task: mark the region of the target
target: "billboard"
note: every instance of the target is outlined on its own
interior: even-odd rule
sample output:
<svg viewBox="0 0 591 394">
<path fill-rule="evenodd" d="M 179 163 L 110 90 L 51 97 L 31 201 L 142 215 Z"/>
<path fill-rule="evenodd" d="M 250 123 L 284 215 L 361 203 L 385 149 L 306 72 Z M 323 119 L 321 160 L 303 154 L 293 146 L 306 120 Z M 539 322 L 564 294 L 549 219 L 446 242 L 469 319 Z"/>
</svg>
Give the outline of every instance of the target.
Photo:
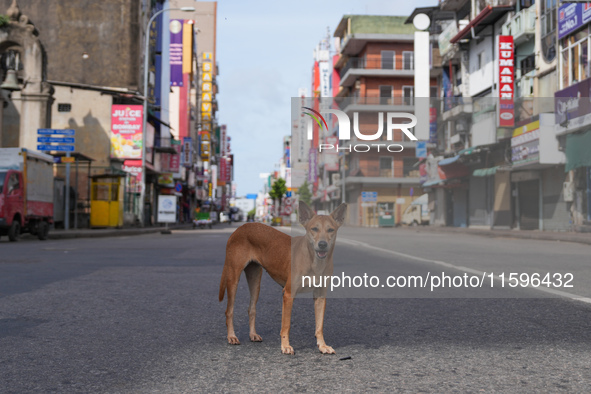
<svg viewBox="0 0 591 394">
<path fill-rule="evenodd" d="M 111 122 L 111 158 L 126 159 L 141 159 L 142 155 L 142 143 L 143 109 L 142 105 L 112 105 Z"/>
</svg>

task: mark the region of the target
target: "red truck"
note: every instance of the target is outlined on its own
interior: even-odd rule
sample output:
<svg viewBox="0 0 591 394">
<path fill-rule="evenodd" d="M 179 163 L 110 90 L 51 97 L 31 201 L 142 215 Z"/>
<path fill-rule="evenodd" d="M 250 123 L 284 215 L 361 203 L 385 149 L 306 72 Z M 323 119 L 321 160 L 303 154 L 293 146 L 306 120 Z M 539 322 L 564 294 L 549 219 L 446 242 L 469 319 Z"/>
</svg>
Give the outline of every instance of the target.
<svg viewBox="0 0 591 394">
<path fill-rule="evenodd" d="M 0 236 L 7 235 L 10 241 L 17 241 L 21 233 L 27 232 L 37 236 L 41 240 L 47 239 L 50 225 L 53 221 L 53 180 L 53 157 L 42 153 L 21 148 L 0 148 Z"/>
</svg>

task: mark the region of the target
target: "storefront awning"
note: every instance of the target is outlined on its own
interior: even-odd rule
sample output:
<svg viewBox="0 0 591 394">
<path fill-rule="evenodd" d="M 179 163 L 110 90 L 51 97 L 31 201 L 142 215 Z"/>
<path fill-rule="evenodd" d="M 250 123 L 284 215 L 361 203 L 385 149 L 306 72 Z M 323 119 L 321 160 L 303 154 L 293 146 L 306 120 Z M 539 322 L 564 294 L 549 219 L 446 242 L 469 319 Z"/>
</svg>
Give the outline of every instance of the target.
<svg viewBox="0 0 591 394">
<path fill-rule="evenodd" d="M 461 155 L 457 155 L 455 156 L 441 160 L 438 163 L 439 166 L 443 166 L 450 165 L 455 163 L 459 160 L 460 156 Z"/>
<path fill-rule="evenodd" d="M 449 41 L 452 43 L 456 43 L 465 38 L 469 38 L 471 31 L 474 30 L 474 34 L 476 35 L 486 27 L 493 24 L 507 12 L 514 10 L 514 6 L 509 5 L 495 6 L 490 5 L 485 8 L 473 19 L 455 36 Z"/>
<path fill-rule="evenodd" d="M 499 165 L 494 167 L 488 168 L 477 169 L 473 171 L 472 175 L 476 177 L 483 177 L 495 175 L 498 169 L 499 169 Z"/>
<path fill-rule="evenodd" d="M 159 124 L 167 127 L 171 130 L 174 130 L 168 123 L 163 121 L 159 118 L 150 110 L 148 110 L 148 120 Z"/>
<path fill-rule="evenodd" d="M 566 159 L 565 172 L 581 167 L 591 167 L 591 150 L 589 149 L 591 146 L 591 130 L 590 130 L 583 133 L 567 135 L 566 144 Z"/>
</svg>

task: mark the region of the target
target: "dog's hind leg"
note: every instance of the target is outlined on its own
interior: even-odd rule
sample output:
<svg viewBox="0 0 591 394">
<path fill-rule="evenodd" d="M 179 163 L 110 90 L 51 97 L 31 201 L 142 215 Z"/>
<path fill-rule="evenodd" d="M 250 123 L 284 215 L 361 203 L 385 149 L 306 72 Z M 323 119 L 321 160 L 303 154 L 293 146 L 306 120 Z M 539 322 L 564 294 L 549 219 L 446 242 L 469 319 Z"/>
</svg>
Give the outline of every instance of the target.
<svg viewBox="0 0 591 394">
<path fill-rule="evenodd" d="M 235 334 L 233 321 L 234 305 L 236 293 L 241 272 L 242 271 L 230 270 L 227 273 L 227 297 L 228 295 L 227 304 L 226 315 L 227 335 L 228 343 L 234 345 L 239 345 L 240 343 L 238 339 Z"/>
<path fill-rule="evenodd" d="M 262 338 L 256 332 L 255 328 L 256 310 L 256 306 L 258 299 L 260 290 L 260 286 L 263 270 L 260 264 L 252 262 L 244 269 L 250 292 L 250 302 L 248 310 L 250 333 L 250 340 L 254 342 L 261 342 Z"/>
</svg>

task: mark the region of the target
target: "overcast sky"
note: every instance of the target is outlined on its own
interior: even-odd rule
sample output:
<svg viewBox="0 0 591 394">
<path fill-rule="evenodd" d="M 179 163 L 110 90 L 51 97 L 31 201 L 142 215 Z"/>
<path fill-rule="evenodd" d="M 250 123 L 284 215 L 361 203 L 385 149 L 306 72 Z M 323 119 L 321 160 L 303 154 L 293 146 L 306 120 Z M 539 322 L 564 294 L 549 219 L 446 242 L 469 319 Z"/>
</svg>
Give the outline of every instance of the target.
<svg viewBox="0 0 591 394">
<path fill-rule="evenodd" d="M 270 1 L 218 0 L 217 49 L 220 74 L 218 78 L 220 93 L 217 97 L 219 104 L 218 118 L 221 124 L 227 124 L 235 160 L 235 179 L 238 197 L 262 190 L 264 181 L 259 178 L 259 173 L 272 172 L 282 156 L 282 138 L 291 133 L 290 98 L 296 96 L 300 87 L 310 88 L 314 48 L 327 34 L 327 27 L 331 35 L 344 14 L 391 15 L 408 16 L 415 7 L 436 5 L 438 0 L 416 0 L 366 1 L 360 0 Z"/>
</svg>

